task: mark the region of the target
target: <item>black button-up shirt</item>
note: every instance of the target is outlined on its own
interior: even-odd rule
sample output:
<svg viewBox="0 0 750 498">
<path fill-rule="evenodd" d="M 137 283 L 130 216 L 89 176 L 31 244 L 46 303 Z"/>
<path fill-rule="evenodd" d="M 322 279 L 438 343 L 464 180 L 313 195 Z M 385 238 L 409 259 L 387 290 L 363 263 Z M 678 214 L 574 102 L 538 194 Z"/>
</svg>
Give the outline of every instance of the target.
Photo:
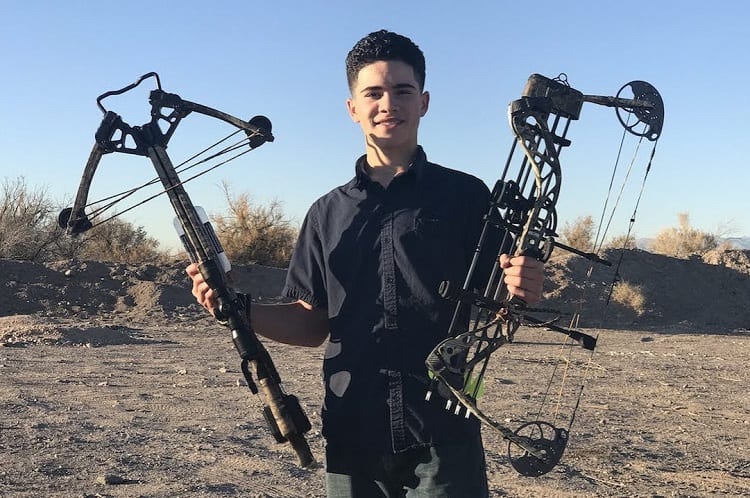
<svg viewBox="0 0 750 498">
<path fill-rule="evenodd" d="M 367 176 L 365 155 L 356 162 L 356 177 L 317 200 L 306 215 L 288 272 L 284 295 L 327 310 L 331 329 L 324 362 L 325 401 L 323 408 L 323 433 L 328 442 L 395 453 L 419 445 L 452 441 L 479 433 L 478 420 L 454 415 L 445 409 L 445 400 L 436 394 L 430 402 L 424 400 L 429 381 L 424 361 L 436 344 L 446 338 L 455 304 L 438 296 L 439 284 L 446 279 L 462 286 L 489 206 L 490 192 L 483 182 L 475 177 L 428 162 L 420 147 L 415 160 L 405 173 L 397 175 L 385 189 Z"/>
</svg>

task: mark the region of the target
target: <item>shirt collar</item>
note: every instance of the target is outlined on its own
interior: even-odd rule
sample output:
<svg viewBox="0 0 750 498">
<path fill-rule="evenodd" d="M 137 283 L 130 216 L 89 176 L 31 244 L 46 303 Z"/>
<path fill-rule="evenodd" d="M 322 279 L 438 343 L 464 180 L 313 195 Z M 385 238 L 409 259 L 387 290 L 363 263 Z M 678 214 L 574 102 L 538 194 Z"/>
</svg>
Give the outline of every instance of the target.
<svg viewBox="0 0 750 498">
<path fill-rule="evenodd" d="M 367 165 L 366 154 L 357 159 L 355 166 L 355 177 L 349 185 L 353 188 L 357 188 L 362 190 L 373 183 L 366 171 Z M 427 160 L 426 155 L 422 147 L 418 145 L 415 157 L 407 171 L 400 176 L 412 175 L 416 178 L 417 182 L 421 181 L 427 168 Z"/>
</svg>

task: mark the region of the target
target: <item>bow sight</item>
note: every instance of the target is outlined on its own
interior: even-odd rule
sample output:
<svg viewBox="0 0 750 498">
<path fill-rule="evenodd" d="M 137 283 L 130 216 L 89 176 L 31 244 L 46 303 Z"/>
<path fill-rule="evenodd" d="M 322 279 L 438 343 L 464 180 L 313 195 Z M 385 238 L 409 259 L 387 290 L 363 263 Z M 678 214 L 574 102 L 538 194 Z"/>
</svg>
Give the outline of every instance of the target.
<svg viewBox="0 0 750 498">
<path fill-rule="evenodd" d="M 446 407 L 460 413 L 462 408 L 496 430 L 509 441 L 508 454 L 511 467 L 524 476 L 538 476 L 550 471 L 561 459 L 568 441 L 568 436 L 582 392 L 582 385 L 565 429 L 538 419 L 525 422 L 516 431 L 506 427 L 485 414 L 477 407 L 477 401 L 491 354 L 504 344 L 511 343 L 520 325 L 541 327 L 567 336 L 569 345 L 575 343 L 593 352 L 597 338 L 583 332 L 555 325 L 561 314 L 558 310 L 531 308 L 508 293 L 500 264 L 494 264 L 483 290 L 476 291 L 473 287 L 480 263 L 489 257 L 497 261 L 502 253 L 530 256 L 546 262 L 556 246 L 598 263 L 610 265 L 593 252 L 584 252 L 557 242 L 557 216 L 556 207 L 561 185 L 560 150 L 572 144 L 566 137 L 571 121 L 578 120 L 584 101 L 615 108 L 619 120 L 627 133 L 656 142 L 661 133 L 664 114 L 662 99 L 654 87 L 642 81 L 628 83 L 613 97 L 587 95 L 569 86 L 564 74 L 554 80 L 534 73 L 528 80 L 521 98 L 509 104 L 509 122 L 515 138 L 503 171 L 493 190 L 480 237 L 463 286 L 444 281 L 439 291 L 443 297 L 457 302 L 447 338 L 435 347 L 424 362 L 434 379 L 427 398 L 436 390 L 447 399 Z M 517 173 L 510 173 L 518 149 L 522 155 Z M 466 330 L 465 316 L 474 316 L 470 329 Z M 487 242 L 498 238 L 503 239 L 498 247 Z M 554 316 L 549 319 L 538 318 L 545 314 Z M 499 238 L 489 235 L 500 232 Z"/>
</svg>

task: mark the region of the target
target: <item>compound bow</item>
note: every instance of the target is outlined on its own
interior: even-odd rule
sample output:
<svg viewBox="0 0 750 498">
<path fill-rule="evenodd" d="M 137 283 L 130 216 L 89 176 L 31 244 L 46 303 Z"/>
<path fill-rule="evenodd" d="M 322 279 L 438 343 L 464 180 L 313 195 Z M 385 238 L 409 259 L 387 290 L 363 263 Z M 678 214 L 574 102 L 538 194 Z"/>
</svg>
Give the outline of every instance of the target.
<svg viewBox="0 0 750 498">
<path fill-rule="evenodd" d="M 509 105 L 509 120 L 515 139 L 501 177 L 494 187 L 482 231 L 466 278 L 460 289 L 454 282 L 442 282 L 440 292 L 443 297 L 457 302 L 453 319 L 446 339 L 436 346 L 426 359 L 426 366 L 435 379 L 428 394 L 428 399 L 436 389 L 448 399 L 447 408 L 455 407 L 458 414 L 464 406 L 467 417 L 472 414 L 497 431 L 508 441 L 508 455 L 511 466 L 523 476 L 540 476 L 550 471 L 562 458 L 582 392 L 582 385 L 566 427 L 558 427 L 552 423 L 538 419 L 525 422 L 514 431 L 482 412 L 477 405 L 489 359 L 498 348 L 513 341 L 515 333 L 521 325 L 542 327 L 566 335 L 568 344 L 576 343 L 593 354 L 598 339 L 581 331 L 554 325 L 560 315 L 556 310 L 532 308 L 508 294 L 502 268 L 496 263 L 482 292 L 475 292 L 472 283 L 488 251 L 497 262 L 501 253 L 530 256 L 544 262 L 548 260 L 554 248 L 559 247 L 601 264 L 611 265 L 593 252 L 584 252 L 555 241 L 557 220 L 556 206 L 561 186 L 560 150 L 572 144 L 566 137 L 571 121 L 578 119 L 584 101 L 616 108 L 618 118 L 627 133 L 656 142 L 661 133 L 664 112 L 662 99 L 654 87 L 642 81 L 634 81 L 623 86 L 615 97 L 585 95 L 569 86 L 563 74 L 554 80 L 534 73 L 529 78 L 521 98 Z M 517 147 L 522 151 L 521 165 L 513 179 L 510 169 Z M 494 238 L 488 234 L 504 230 L 504 237 L 499 247 L 487 243 Z M 464 319 L 468 308 L 475 318 L 467 331 Z M 559 315 L 551 319 L 538 318 L 546 312 Z M 624 98 L 624 92 L 632 92 L 632 98 Z"/>
<path fill-rule="evenodd" d="M 229 284 L 222 263 L 223 252 L 210 224 L 203 220 L 183 187 L 184 183 L 226 162 L 217 165 L 184 181 L 180 180 L 178 173 L 166 152 L 167 144 L 181 120 L 192 112 L 203 114 L 229 123 L 245 134 L 244 140 L 215 154 L 212 158 L 239 148 L 245 148 L 236 157 L 273 140 L 270 121 L 261 115 L 245 121 L 209 107 L 182 99 L 179 95 L 163 92 L 158 74 L 151 72 L 142 76 L 135 82 L 121 89 L 104 93 L 97 98 L 97 104 L 104 116 L 95 136 L 95 142 L 84 171 L 73 206 L 60 212 L 58 223 L 73 237 L 97 226 L 91 221 L 106 209 L 154 180 L 142 186 L 123 192 L 116 201 L 87 213 L 86 208 L 98 202 L 88 203 L 88 196 L 93 176 L 104 154 L 118 152 L 148 157 L 153 165 L 176 214 L 182 230 L 181 237 L 191 259 L 197 263 L 203 277 L 217 297 L 218 305 L 215 317 L 231 331 L 233 342 L 242 360 L 241 368 L 252 394 L 262 393 L 264 416 L 277 442 L 289 442 L 298 456 L 299 464 L 304 467 L 314 465 L 315 461 L 304 435 L 312 427 L 297 398 L 283 391 L 280 376 L 268 352 L 253 331 L 248 315 L 249 303 L 245 295 L 237 293 Z M 133 89 L 146 79 L 155 78 L 157 88 L 150 92 L 151 120 L 142 126 L 130 126 L 117 114 L 104 108 L 102 101 L 109 96 L 122 94 Z M 257 385 L 253 378 L 251 367 L 257 378 Z"/>
</svg>

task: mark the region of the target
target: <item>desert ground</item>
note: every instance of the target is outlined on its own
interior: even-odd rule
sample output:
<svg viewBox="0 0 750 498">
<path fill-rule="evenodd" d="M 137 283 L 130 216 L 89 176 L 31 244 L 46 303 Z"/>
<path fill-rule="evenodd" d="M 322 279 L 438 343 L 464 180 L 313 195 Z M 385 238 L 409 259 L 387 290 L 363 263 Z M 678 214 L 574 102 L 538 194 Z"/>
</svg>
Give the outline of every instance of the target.
<svg viewBox="0 0 750 498">
<path fill-rule="evenodd" d="M 228 332 L 193 302 L 183 262 L 140 266 L 87 261 L 65 261 L 41 264 L 0 259 L 0 497 L 324 497 L 323 469 L 300 469 L 290 447 L 274 442 L 263 421 L 260 402 L 247 388 Z M 583 391 L 563 459 L 549 474 L 534 478 L 519 476 L 508 463 L 507 444 L 490 428 L 483 429 L 492 497 L 680 497 L 750 496 L 750 373 L 750 251 L 719 251 L 706 257 L 681 260 L 635 250 L 622 252 L 621 279 L 640 288 L 644 300 L 637 309 L 613 302 L 604 306 L 613 270 L 596 268 L 587 278 L 588 263 L 576 257 L 550 262 L 546 306 L 563 310 L 578 305 L 581 312 L 578 328 L 599 338 L 593 355 L 578 350 L 573 358 L 566 356 L 558 333 L 523 327 L 512 344 L 504 346 L 494 356 L 481 409 L 511 428 L 533 418 L 532 406 L 545 392 L 544 384 L 556 365 L 563 364 Z M 313 425 L 307 437 L 315 457 L 322 458 L 324 441 L 320 434 L 322 348 L 298 348 L 265 342 L 284 380 L 285 390 L 298 396 Z M 261 301 L 277 300 L 285 271 L 249 264 L 233 269 L 235 284 Z M 563 410 L 575 405 L 577 388 L 562 402 Z"/>
</svg>

